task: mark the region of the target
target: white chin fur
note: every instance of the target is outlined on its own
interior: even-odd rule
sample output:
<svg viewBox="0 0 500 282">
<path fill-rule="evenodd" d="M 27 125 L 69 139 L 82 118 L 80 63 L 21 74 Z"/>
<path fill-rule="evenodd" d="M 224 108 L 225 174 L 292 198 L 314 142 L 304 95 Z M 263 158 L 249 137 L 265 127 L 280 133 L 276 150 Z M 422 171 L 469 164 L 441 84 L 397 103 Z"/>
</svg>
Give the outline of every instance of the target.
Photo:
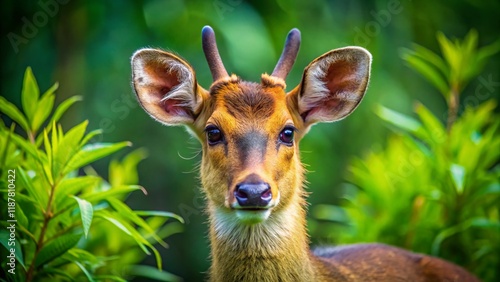
<svg viewBox="0 0 500 282">
<path fill-rule="evenodd" d="M 247 224 L 255 224 L 260 223 L 268 219 L 271 213 L 271 209 L 267 209 L 263 210 L 236 210 L 236 216 L 242 223 Z"/>
</svg>

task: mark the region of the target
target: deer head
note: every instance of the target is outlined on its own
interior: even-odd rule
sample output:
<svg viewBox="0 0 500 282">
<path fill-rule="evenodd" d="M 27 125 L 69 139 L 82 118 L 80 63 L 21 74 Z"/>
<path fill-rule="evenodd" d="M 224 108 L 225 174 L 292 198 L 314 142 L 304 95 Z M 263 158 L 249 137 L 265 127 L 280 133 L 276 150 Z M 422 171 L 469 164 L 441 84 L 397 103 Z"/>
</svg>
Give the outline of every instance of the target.
<svg viewBox="0 0 500 282">
<path fill-rule="evenodd" d="M 139 101 L 146 112 L 158 121 L 166 125 L 185 125 L 202 144 L 201 182 L 208 200 L 208 209 L 212 217 L 219 217 L 237 224 L 252 225 L 261 223 L 290 206 L 303 205 L 303 169 L 299 155 L 298 142 L 314 123 L 337 121 L 352 113 L 362 99 L 367 87 L 370 73 L 371 55 L 364 48 L 352 47 L 333 50 L 317 58 L 305 68 L 301 82 L 293 90 L 286 92 L 285 79 L 294 64 L 300 43 L 300 32 L 296 29 L 291 30 L 287 38 L 283 52 L 272 74 L 263 74 L 260 83 L 247 82 L 234 75 L 228 75 L 219 55 L 213 30 L 208 26 L 202 29 L 203 47 L 214 81 L 208 90 L 198 84 L 194 69 L 184 60 L 170 52 L 154 49 L 141 49 L 132 56 L 133 85 Z"/>
</svg>

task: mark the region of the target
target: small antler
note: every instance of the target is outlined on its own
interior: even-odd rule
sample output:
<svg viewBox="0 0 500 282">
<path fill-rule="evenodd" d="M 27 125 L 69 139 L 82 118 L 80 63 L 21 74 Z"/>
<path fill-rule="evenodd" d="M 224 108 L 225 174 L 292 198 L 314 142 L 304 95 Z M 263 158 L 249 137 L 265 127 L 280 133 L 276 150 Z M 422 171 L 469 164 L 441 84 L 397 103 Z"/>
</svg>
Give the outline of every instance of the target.
<svg viewBox="0 0 500 282">
<path fill-rule="evenodd" d="M 202 30 L 202 44 L 205 55 L 207 61 L 214 80 L 215 81 L 221 78 L 229 76 L 222 62 L 217 46 L 215 36 L 213 29 L 209 26 L 205 26 Z"/>
<path fill-rule="evenodd" d="M 297 56 L 300 45 L 301 35 L 298 29 L 294 28 L 288 33 L 284 48 L 280 58 L 275 68 L 272 73 L 272 76 L 280 78 L 284 80 L 292 68 Z"/>
</svg>

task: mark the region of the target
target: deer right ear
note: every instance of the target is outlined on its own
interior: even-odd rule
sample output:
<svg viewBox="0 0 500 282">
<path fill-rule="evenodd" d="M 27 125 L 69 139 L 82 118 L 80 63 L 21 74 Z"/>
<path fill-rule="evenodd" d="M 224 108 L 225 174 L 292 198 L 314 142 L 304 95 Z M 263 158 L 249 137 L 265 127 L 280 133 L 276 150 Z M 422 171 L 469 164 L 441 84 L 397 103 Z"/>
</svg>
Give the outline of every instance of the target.
<svg viewBox="0 0 500 282">
<path fill-rule="evenodd" d="M 352 113 L 364 96 L 369 80 L 371 60 L 371 54 L 365 49 L 358 47 L 348 47 L 334 50 L 333 50 L 319 57 L 306 67 L 301 85 L 290 92 L 289 99 L 290 103 L 299 114 L 307 127 L 317 122 L 330 122 L 339 120 Z"/>
<path fill-rule="evenodd" d="M 152 49 L 142 49 L 133 54 L 132 61 L 133 84 L 135 92 L 141 105 L 148 114 L 163 124 L 170 125 L 190 124 L 194 122 L 201 110 L 203 102 L 208 92 L 196 83 L 195 73 L 188 63 L 174 55 L 164 51 Z"/>
</svg>

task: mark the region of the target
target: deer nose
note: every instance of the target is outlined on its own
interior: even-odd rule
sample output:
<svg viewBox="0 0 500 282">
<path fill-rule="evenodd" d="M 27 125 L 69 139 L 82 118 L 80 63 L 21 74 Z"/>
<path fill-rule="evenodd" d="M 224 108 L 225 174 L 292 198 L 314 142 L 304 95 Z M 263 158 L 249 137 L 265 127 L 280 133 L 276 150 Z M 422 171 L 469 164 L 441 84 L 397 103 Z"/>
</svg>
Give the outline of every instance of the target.
<svg viewBox="0 0 500 282">
<path fill-rule="evenodd" d="M 237 185 L 234 194 L 237 200 L 239 205 L 244 208 L 266 208 L 272 200 L 272 195 L 270 185 L 266 183 L 242 183 Z"/>
</svg>

